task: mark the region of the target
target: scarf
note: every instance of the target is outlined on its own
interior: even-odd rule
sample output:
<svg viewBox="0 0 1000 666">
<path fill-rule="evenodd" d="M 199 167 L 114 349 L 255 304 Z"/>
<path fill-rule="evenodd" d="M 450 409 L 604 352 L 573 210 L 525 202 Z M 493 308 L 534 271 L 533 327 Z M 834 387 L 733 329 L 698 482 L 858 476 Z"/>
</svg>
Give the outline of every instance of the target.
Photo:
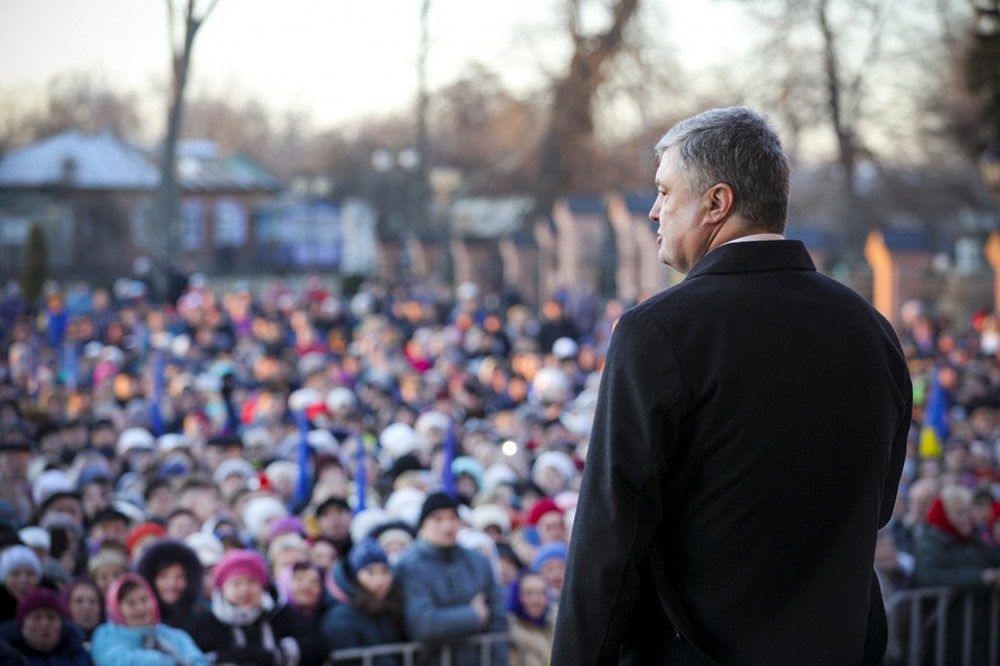
<svg viewBox="0 0 1000 666">
<path fill-rule="evenodd" d="M 211 608 L 212 612 L 219 621 L 231 627 L 236 645 L 242 647 L 247 645 L 246 635 L 243 629 L 263 617 L 261 624 L 262 647 L 273 652 L 277 646 L 269 620 L 265 615 L 274 608 L 274 601 L 267 593 L 263 594 L 259 606 L 248 609 L 236 607 L 225 599 L 220 590 L 212 590 Z"/>
<path fill-rule="evenodd" d="M 958 541 L 966 541 L 970 538 L 961 534 L 951 521 L 947 517 L 940 496 L 934 500 L 929 510 L 927 520 L 928 524 L 939 529 L 952 537 Z"/>
</svg>

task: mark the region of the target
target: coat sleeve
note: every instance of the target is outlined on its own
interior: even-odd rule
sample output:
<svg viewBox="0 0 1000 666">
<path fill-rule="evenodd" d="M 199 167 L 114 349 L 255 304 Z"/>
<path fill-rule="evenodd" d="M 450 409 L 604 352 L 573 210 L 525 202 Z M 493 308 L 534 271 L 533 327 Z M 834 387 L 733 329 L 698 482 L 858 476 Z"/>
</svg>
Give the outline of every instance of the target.
<svg viewBox="0 0 1000 666">
<path fill-rule="evenodd" d="M 91 658 L 95 666 L 175 666 L 175 660 L 167 654 L 154 650 L 141 648 L 117 637 L 109 625 L 101 625 L 95 631 L 91 645 Z"/>
<path fill-rule="evenodd" d="M 439 608 L 434 602 L 432 591 L 433 583 L 429 578 L 430 574 L 416 569 L 410 569 L 400 574 L 403 585 L 405 599 L 404 614 L 406 630 L 410 640 L 429 641 L 459 637 L 478 632 L 481 629 L 478 616 L 468 603 Z"/>
<path fill-rule="evenodd" d="M 669 339 L 658 323 L 634 310 L 623 315 L 612 336 L 600 386 L 596 412 L 570 544 L 566 573 L 560 600 L 551 666 L 618 664 L 621 639 L 638 595 L 640 563 L 644 561 L 662 513 L 661 484 L 669 457 L 674 448 L 679 418 L 683 414 L 684 386 L 677 357 Z"/>
</svg>

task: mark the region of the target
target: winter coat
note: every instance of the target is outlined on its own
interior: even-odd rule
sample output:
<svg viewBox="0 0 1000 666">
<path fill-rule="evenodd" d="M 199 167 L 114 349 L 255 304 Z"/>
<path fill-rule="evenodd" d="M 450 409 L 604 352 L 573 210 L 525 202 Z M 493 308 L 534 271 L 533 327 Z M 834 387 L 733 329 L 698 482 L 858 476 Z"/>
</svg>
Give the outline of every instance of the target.
<svg viewBox="0 0 1000 666">
<path fill-rule="evenodd" d="M 309 623 L 304 621 L 301 615 L 288 606 L 280 605 L 264 612 L 253 622 L 241 628 L 244 642 L 240 644 L 237 638 L 236 627 L 223 621 L 214 610 L 210 610 L 191 631 L 192 637 L 199 647 L 217 663 L 233 663 L 241 666 L 283 664 L 287 666 L 317 666 L 323 662 L 328 652 L 326 642 L 323 637 L 309 630 Z M 274 649 L 267 648 L 265 638 L 267 633 L 266 624 L 269 628 L 275 643 Z"/>
<path fill-rule="evenodd" d="M 956 531 L 944 515 L 939 497 L 931 507 L 927 526 L 919 534 L 916 544 L 914 579 L 916 585 L 922 587 L 944 586 L 958 588 L 963 592 L 950 602 L 947 610 L 945 648 L 945 663 L 961 663 L 965 616 L 966 595 L 972 596 L 972 621 L 971 634 L 972 663 L 984 663 L 988 662 L 989 612 L 991 596 L 996 593 L 994 588 L 983 583 L 981 576 L 983 569 L 1000 567 L 1000 551 L 972 537 L 964 538 Z M 934 654 L 936 635 L 928 634 L 925 638 L 925 654 Z"/>
<path fill-rule="evenodd" d="M 885 650 L 886 617 L 873 567 L 876 533 L 891 517 L 911 423 L 912 388 L 905 359 L 891 324 L 858 294 L 818 272 L 803 243 L 790 240 L 751 241 L 724 244 L 702 255 L 682 282 L 647 299 L 621 316 L 610 339 L 573 527 L 552 652 L 552 666 L 670 663 L 671 653 L 690 644 L 676 640 L 658 591 L 673 611 L 685 611 L 687 632 L 713 660 L 743 666 L 785 664 L 830 665 L 880 663 Z"/>
<path fill-rule="evenodd" d="M 371 614 L 358 609 L 354 604 L 357 593 L 357 584 L 348 576 L 343 559 L 336 564 L 333 573 L 333 579 L 338 591 L 344 595 L 340 602 L 332 606 L 321 619 L 321 630 L 330 650 L 367 647 L 404 642 L 401 630 L 401 618 L 397 618 L 388 613 Z M 374 666 L 394 666 L 400 662 L 396 656 L 384 656 L 374 660 Z"/>
<path fill-rule="evenodd" d="M 0 625 L 0 640 L 4 641 L 17 653 L 23 657 L 27 666 L 90 666 L 92 660 L 83 646 L 83 632 L 71 622 L 63 621 L 61 631 L 60 640 L 55 649 L 48 653 L 40 653 L 29 646 L 14 621 L 8 621 Z"/>
<path fill-rule="evenodd" d="M 986 589 L 981 577 L 982 569 L 1000 566 L 1000 551 L 974 538 L 963 539 L 954 534 L 943 524 L 929 524 L 919 534 L 916 544 L 914 578 L 915 585 L 922 587 L 941 586 Z M 932 514 L 935 506 L 940 506 L 940 498 L 932 506 Z"/>
<path fill-rule="evenodd" d="M 509 616 L 512 647 L 510 657 L 510 666 L 547 666 L 551 655 L 554 627 L 551 623 L 544 626 L 540 626 L 518 617 L 513 614 Z"/>
<path fill-rule="evenodd" d="M 95 666 L 174 666 L 178 664 L 190 664 L 196 666 L 208 666 L 209 660 L 185 631 L 161 623 L 147 627 L 134 627 L 105 623 L 96 628 L 91 645 L 91 656 Z"/>
<path fill-rule="evenodd" d="M 410 639 L 425 642 L 446 642 L 483 633 L 506 632 L 508 628 L 504 594 L 488 559 L 481 553 L 457 546 L 446 548 L 434 547 L 419 537 L 397 562 L 397 575 L 403 586 L 405 605 L 404 613 L 406 632 Z M 478 616 L 469 604 L 473 597 L 480 592 L 486 593 L 486 600 L 490 613 L 488 624 L 484 627 L 480 625 Z M 453 653 L 455 666 L 478 663 L 478 652 L 472 648 L 460 648 Z M 492 661 L 497 666 L 507 663 L 507 644 L 498 642 L 493 648 Z"/>
</svg>

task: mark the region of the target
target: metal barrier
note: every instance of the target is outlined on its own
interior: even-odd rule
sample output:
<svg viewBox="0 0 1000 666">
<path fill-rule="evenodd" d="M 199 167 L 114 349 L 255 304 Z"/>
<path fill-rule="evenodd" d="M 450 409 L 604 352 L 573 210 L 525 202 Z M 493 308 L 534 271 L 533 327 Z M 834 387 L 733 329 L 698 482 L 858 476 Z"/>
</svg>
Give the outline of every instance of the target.
<svg viewBox="0 0 1000 666">
<path fill-rule="evenodd" d="M 891 594 L 886 601 L 886 611 L 889 623 L 889 641 L 885 662 L 888 666 L 947 666 L 988 664 L 992 666 L 998 664 L 998 646 L 1000 642 L 1000 595 L 986 590 L 974 590 L 945 587 L 902 589 Z"/>
<path fill-rule="evenodd" d="M 478 665 L 489 666 L 492 662 L 491 649 L 495 643 L 506 642 L 511 654 L 517 654 L 516 646 L 511 643 L 509 634 L 505 632 L 482 634 L 446 643 L 423 643 L 419 642 L 399 643 L 363 648 L 354 648 L 333 650 L 326 661 L 327 666 L 360 661 L 361 666 L 373 666 L 375 659 L 385 656 L 401 657 L 401 666 L 418 666 L 432 659 L 441 666 L 452 666 L 453 652 L 456 648 L 469 647 L 476 647 L 479 652 Z M 523 665 L 523 656 L 519 660 Z"/>
</svg>

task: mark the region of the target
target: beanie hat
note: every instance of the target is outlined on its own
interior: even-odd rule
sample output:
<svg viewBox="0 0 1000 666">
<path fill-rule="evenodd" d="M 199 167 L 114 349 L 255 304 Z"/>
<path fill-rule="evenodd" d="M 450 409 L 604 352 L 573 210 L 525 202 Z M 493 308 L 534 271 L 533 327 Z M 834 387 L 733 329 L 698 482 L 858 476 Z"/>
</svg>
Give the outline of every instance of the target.
<svg viewBox="0 0 1000 666">
<path fill-rule="evenodd" d="M 470 522 L 474 528 L 485 531 L 486 527 L 495 526 L 504 534 L 508 533 L 512 527 L 510 516 L 506 509 L 497 504 L 483 504 L 474 508 L 470 514 Z"/>
<path fill-rule="evenodd" d="M 23 568 L 29 568 L 33 570 L 37 576 L 41 576 L 41 564 L 36 554 L 30 547 L 23 545 L 15 545 L 4 550 L 0 556 L 0 584 L 7 580 L 13 571 Z"/>
<path fill-rule="evenodd" d="M 477 490 L 483 488 L 483 475 L 484 471 L 482 465 L 474 458 L 470 456 L 459 456 L 452 461 L 451 468 L 452 474 L 456 477 L 463 474 L 470 476 L 475 482 Z"/>
<path fill-rule="evenodd" d="M 393 491 L 386 499 L 384 505 L 386 512 L 394 519 L 402 520 L 412 527 L 419 526 L 421 508 L 427 497 L 427 493 L 417 488 L 403 486 Z"/>
<path fill-rule="evenodd" d="M 554 469 L 560 476 L 565 483 L 570 483 L 576 476 L 577 470 L 572 458 L 567 454 L 561 451 L 549 450 L 539 455 L 533 464 L 531 473 L 533 481 L 538 484 L 542 477 L 542 470 L 549 467 Z"/>
<path fill-rule="evenodd" d="M 539 573 L 545 562 L 552 559 L 557 559 L 566 560 L 568 553 L 568 548 L 566 544 L 558 541 L 554 541 L 545 544 L 538 548 L 530 567 L 533 572 Z"/>
<path fill-rule="evenodd" d="M 351 571 L 355 577 L 366 566 L 377 563 L 388 564 L 388 557 L 384 551 L 372 537 L 367 537 L 353 546 L 350 551 L 348 557 L 348 564 Z"/>
<path fill-rule="evenodd" d="M 33 548 L 38 548 L 45 551 L 51 550 L 51 536 L 49 532 L 42 527 L 34 526 L 29 526 L 20 529 L 17 534 L 23 544 Z"/>
<path fill-rule="evenodd" d="M 254 539 L 264 539 L 267 524 L 271 519 L 283 517 L 288 515 L 288 511 L 281 501 L 272 496 L 258 496 L 250 499 L 243 508 L 242 517 L 247 530 Z"/>
<path fill-rule="evenodd" d="M 292 515 L 288 515 L 276 519 L 271 522 L 266 531 L 266 541 L 271 542 L 278 537 L 287 534 L 293 534 L 301 536 L 305 535 L 305 528 L 302 520 L 296 516 Z"/>
<path fill-rule="evenodd" d="M 534 504 L 528 515 L 528 523 L 533 526 L 537 524 L 541 517 L 547 513 L 556 512 L 563 514 L 563 509 L 560 508 L 552 498 L 545 497 Z"/>
<path fill-rule="evenodd" d="M 205 532 L 195 532 L 184 538 L 184 543 L 195 552 L 200 562 L 204 568 L 209 568 L 214 566 L 220 561 L 224 554 L 224 547 L 220 539 L 213 534 Z"/>
<path fill-rule="evenodd" d="M 425 500 L 422 506 L 417 525 L 418 530 L 429 515 L 436 511 L 447 509 L 454 510 L 457 514 L 458 506 L 458 502 L 444 492 L 436 492 L 429 495 Z"/>
<path fill-rule="evenodd" d="M 49 609 L 56 612 L 64 621 L 70 617 L 66 607 L 58 593 L 45 587 L 38 587 L 26 593 L 18 602 L 15 617 L 17 628 L 22 629 L 27 616 L 33 611 L 41 609 Z"/>
<path fill-rule="evenodd" d="M 130 556 L 134 555 L 136 545 L 145 538 L 150 536 L 157 537 L 162 537 L 166 535 L 166 531 L 164 527 L 158 523 L 154 522 L 145 522 L 132 529 L 128 536 L 126 544 L 127 549 Z"/>
<path fill-rule="evenodd" d="M 213 587 L 220 590 L 228 579 L 235 575 L 243 574 L 249 576 L 258 582 L 265 589 L 269 583 L 269 575 L 267 565 L 263 557 L 255 551 L 244 549 L 234 549 L 226 553 L 216 566 L 213 572 Z"/>
<path fill-rule="evenodd" d="M 111 624 L 124 625 L 125 621 L 120 609 L 120 602 L 119 598 L 121 589 L 126 583 L 135 583 L 149 594 L 153 608 L 153 625 L 160 624 L 160 616 L 157 598 L 149 584 L 142 576 L 136 573 L 125 573 L 114 579 L 106 592 L 105 606 L 108 620 Z"/>
</svg>

